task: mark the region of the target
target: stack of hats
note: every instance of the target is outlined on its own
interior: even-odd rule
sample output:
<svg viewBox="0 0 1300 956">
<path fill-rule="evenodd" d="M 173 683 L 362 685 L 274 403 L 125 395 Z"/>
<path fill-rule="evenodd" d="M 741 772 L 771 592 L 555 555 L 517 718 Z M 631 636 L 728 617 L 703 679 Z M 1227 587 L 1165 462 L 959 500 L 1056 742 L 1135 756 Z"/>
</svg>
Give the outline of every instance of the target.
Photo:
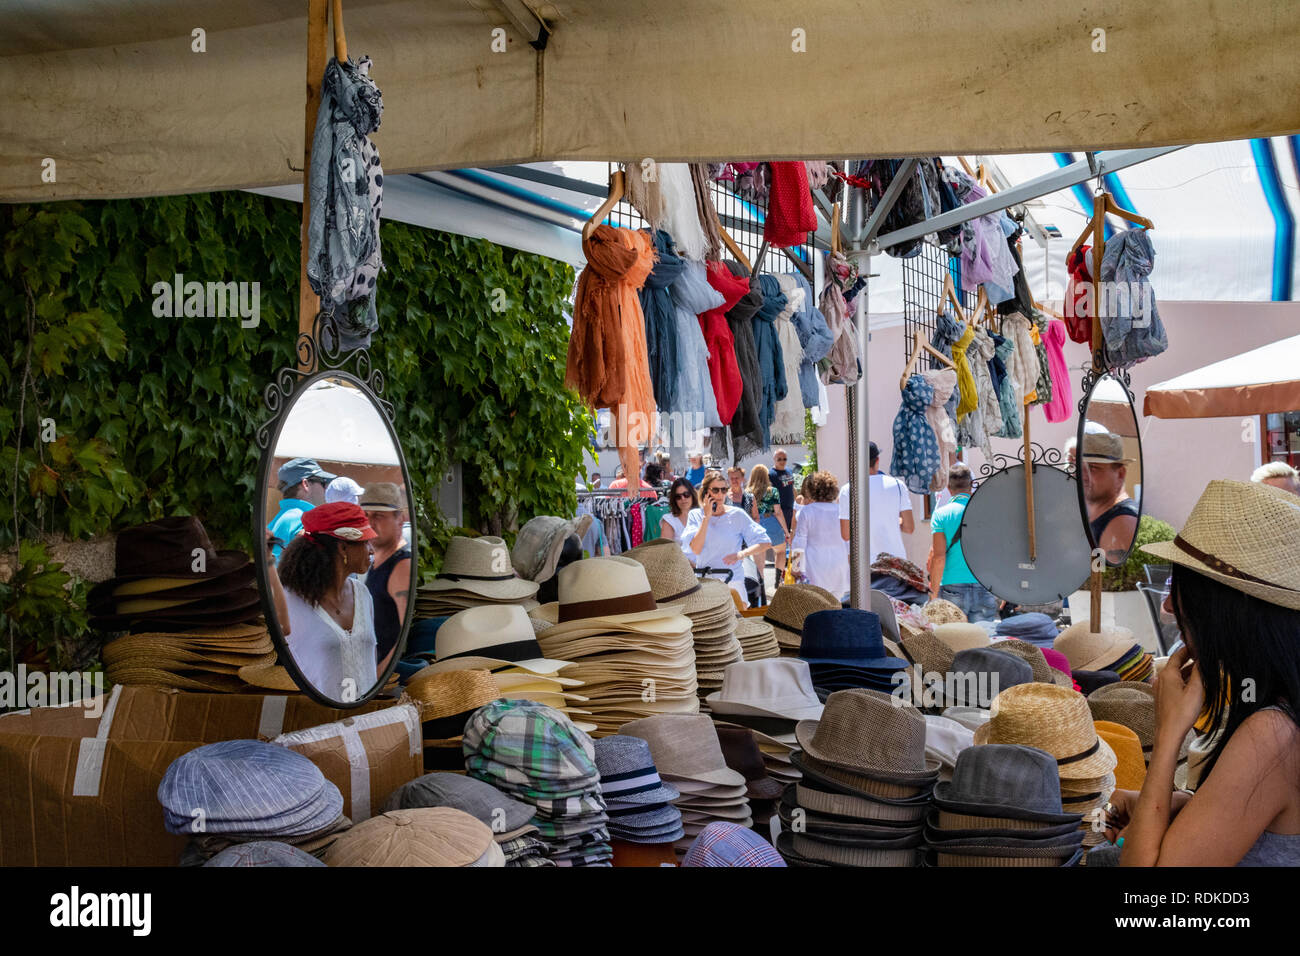
<svg viewBox="0 0 1300 956">
<path fill-rule="evenodd" d="M 995 641 L 988 649 L 1018 657 L 1030 665 L 1034 682 L 1051 683 L 1073 690 L 1073 683 L 1069 676 L 1068 664 L 1059 653 L 1050 648 L 1044 649 L 1032 643 L 1017 639 Z M 1046 655 L 1049 652 L 1062 662 L 1065 670 L 1058 669 L 1049 662 Z"/>
<path fill-rule="evenodd" d="M 1076 679 L 1083 685 L 1080 672 L 1110 671 L 1115 673 L 1120 680 L 1138 682 L 1147 680 L 1154 673 L 1153 656 L 1145 651 L 1129 629 L 1121 627 L 1105 628 L 1093 634 L 1087 621 L 1070 626 L 1055 639 L 1054 648 L 1066 656 Z"/>
<path fill-rule="evenodd" d="M 707 825 L 716 820 L 733 822 L 746 827 L 753 826 L 745 777 L 727 766 L 717 734 L 710 719 L 703 715 L 662 715 L 626 723 L 619 734 L 638 737 L 648 742 L 654 763 L 662 779 L 680 794 L 674 803 L 681 813 L 684 837 L 675 843 L 678 854 L 684 854 L 694 840 Z"/>
<path fill-rule="evenodd" d="M 417 589 L 415 611 L 416 619 L 440 616 L 448 616 L 467 608 L 487 605 L 514 604 L 529 610 L 536 606 L 537 583 L 518 577 L 511 563 L 510 554 L 503 538 L 491 536 L 475 538 L 454 535 L 448 543 L 441 570 L 432 582 Z"/>
<path fill-rule="evenodd" d="M 951 780 L 956 760 L 961 752 L 973 745 L 973 729 L 962 722 L 946 716 L 926 714 L 926 754 L 928 760 L 939 761 L 939 782 Z"/>
<path fill-rule="evenodd" d="M 235 740 L 204 745 L 176 758 L 165 772 L 156 794 L 164 810 L 164 824 L 168 832 L 192 836 L 183 863 L 200 864 L 235 844 L 269 840 L 292 844 L 308 853 L 321 853 L 351 824 L 342 814 L 343 796 L 310 759 L 292 750 L 261 741 Z"/>
<path fill-rule="evenodd" d="M 293 845 L 272 841 L 255 841 L 232 845 L 209 859 L 202 865 L 209 867 L 324 867 L 326 863 Z"/>
<path fill-rule="evenodd" d="M 394 810 L 369 818 L 340 837 L 325 855 L 326 865 L 340 867 L 505 867 L 505 857 L 490 828 L 469 814 L 449 807 Z"/>
<path fill-rule="evenodd" d="M 199 518 L 189 516 L 162 519 L 122 530 L 115 541 L 115 576 L 91 588 L 87 599 L 91 625 L 99 630 L 129 632 L 104 646 L 103 659 L 107 678 L 114 683 L 149 685 L 208 692 L 239 692 L 247 688 L 239 676 L 240 667 L 274 664 L 276 657 L 272 639 L 264 624 L 254 565 L 243 551 L 215 550 Z"/>
<path fill-rule="evenodd" d="M 495 842 L 501 847 L 506 867 L 534 867 L 555 865 L 547 855 L 547 845 L 537 838 L 538 828 L 530 823 L 535 813 L 532 807 L 508 796 L 490 784 L 468 776 L 451 773 L 430 773 L 403 784 L 389 796 L 380 812 L 429 808 L 448 807 L 468 814 L 490 828 Z"/>
<path fill-rule="evenodd" d="M 1073 673 L 1067 657 L 1055 648 L 1044 647 L 1040 650 L 1048 664 L 1067 678 L 1069 682 L 1061 684 L 1076 690 L 1081 689 L 1073 677 Z M 1054 682 L 1059 680 L 1054 677 Z"/>
<path fill-rule="evenodd" d="M 1104 721 L 1125 726 L 1135 732 L 1144 756 L 1144 762 L 1149 763 L 1154 742 L 1156 708 L 1154 687 L 1145 683 L 1117 682 L 1100 687 L 1088 695 L 1087 699 L 1094 721 Z M 1180 761 L 1186 758 L 1187 746 L 1186 741 L 1179 755 Z"/>
<path fill-rule="evenodd" d="M 1046 614 L 1039 612 L 1029 612 L 1014 615 L 997 622 L 994 633 L 999 637 L 1013 638 L 1043 647 L 1051 647 L 1060 632 L 1054 620 Z"/>
<path fill-rule="evenodd" d="M 715 726 L 726 765 L 743 776 L 746 783 L 746 796 L 749 802 L 754 830 L 760 833 L 767 832 L 772 817 L 776 811 L 776 805 L 784 790 L 786 783 L 775 778 L 767 772 L 762 752 L 759 748 L 754 731 L 744 727 Z"/>
<path fill-rule="evenodd" d="M 809 664 L 814 688 L 819 698 L 825 700 L 832 692 L 859 687 L 880 691 L 889 694 L 907 685 L 907 661 L 889 654 L 883 643 L 879 616 L 873 612 L 856 609 L 838 609 L 813 612 L 805 618 L 799 657 Z"/>
<path fill-rule="evenodd" d="M 582 708 L 588 699 L 580 692 L 582 681 L 560 674 L 572 665 L 567 661 L 550 659 L 544 656 L 528 617 L 521 607 L 513 604 L 471 608 L 446 618 L 436 630 L 433 648 L 420 654 L 433 662 L 408 679 L 412 681 L 430 675 L 468 669 L 485 669 L 491 671 L 502 698 L 534 700 L 566 713 L 580 728 L 590 733 L 596 725 L 585 722 L 590 713 Z"/>
<path fill-rule="evenodd" d="M 1087 701 L 1080 693 L 1059 686 L 1040 683 L 1028 683 L 1006 689 L 996 698 L 989 722 L 975 731 L 975 744 L 1011 744 L 1038 748 L 1052 755 L 1057 762 L 1064 812 L 1082 814 L 1085 847 L 1104 842 L 1103 829 L 1096 826 L 1102 808 L 1115 788 L 1116 755 L 1109 745 L 1098 737 Z"/>
<path fill-rule="evenodd" d="M 467 723 L 462 744 L 467 774 L 488 783 L 535 809 L 533 820 L 553 862 L 562 866 L 607 866 L 612 858 L 605 805 L 600 788 L 600 775 L 594 761 L 594 741 L 557 710 L 529 701 L 496 701 L 475 712 Z"/>
<path fill-rule="evenodd" d="M 719 821 L 710 824 L 702 830 L 683 858 L 681 865 L 685 867 L 785 867 L 786 863 L 770 844 L 755 833 L 738 825 Z"/>
<path fill-rule="evenodd" d="M 1051 754 L 1030 746 L 992 744 L 965 749 L 957 758 L 951 782 L 941 783 L 934 790 L 934 805 L 926 820 L 925 841 L 931 856 L 928 864 L 941 867 L 1056 867 L 1077 865 L 1083 856 L 1080 814 L 1064 812 L 1055 758 Z"/>
<path fill-rule="evenodd" d="M 581 560 L 561 570 L 557 576 L 559 601 L 536 608 L 534 615 L 550 625 L 536 635 L 542 649 L 548 658 L 573 662 L 565 674 L 583 682 L 585 719 L 601 735 L 615 733 L 625 722 L 661 713 L 696 714 L 699 709 L 691 620 L 672 606 L 657 606 L 643 565 L 630 558 L 618 556 Z"/>
<path fill-rule="evenodd" d="M 798 747 L 794 726 L 801 720 L 820 718 L 824 708 L 815 691 L 808 662 L 791 658 L 777 658 L 731 665 L 724 676 L 724 688 L 707 698 L 707 703 L 716 723 L 722 726 L 744 727 L 752 731 L 768 775 L 785 784 L 798 781 L 802 776 L 792 763 L 792 754 Z"/>
<path fill-rule="evenodd" d="M 1116 755 L 1117 763 L 1114 771 L 1115 785 L 1117 789 L 1140 791 L 1145 781 L 1147 765 L 1143 757 L 1142 744 L 1135 731 L 1121 724 L 1095 719 L 1094 726 L 1099 738 L 1111 747 Z"/>
<path fill-rule="evenodd" d="M 871 583 L 872 589 L 910 604 L 925 604 L 928 594 L 925 571 L 910 561 L 904 558 L 882 553 L 871 566 Z"/>
<path fill-rule="evenodd" d="M 408 683 L 406 690 L 411 699 L 420 709 L 424 742 L 424 767 L 427 772 L 440 771 L 464 774 L 465 766 L 462 750 L 463 736 L 468 719 L 480 708 L 501 698 L 501 693 L 493 674 L 486 670 L 474 669 L 422 674 Z"/>
<path fill-rule="evenodd" d="M 627 865 L 623 859 L 625 855 L 639 865 L 676 862 L 674 844 L 685 837 L 680 810 L 673 804 L 680 796 L 680 792 L 660 779 L 648 742 L 638 737 L 620 734 L 608 736 L 595 741 L 595 762 L 600 774 L 601 791 L 605 801 L 615 866 Z M 652 854 L 648 847 L 659 847 L 658 854 Z M 635 844 L 641 848 L 639 852 L 626 844 Z"/>
<path fill-rule="evenodd" d="M 821 719 L 800 721 L 795 731 L 802 750 L 795 753 L 795 763 L 803 773 L 803 780 L 787 788 L 779 810 L 783 829 L 777 839 L 777 848 L 788 863 L 804 866 L 857 866 L 908 867 L 920 864 L 923 823 L 940 765 L 926 756 L 926 722 L 919 710 L 896 697 L 865 689 L 849 689 L 830 694 Z"/>
<path fill-rule="evenodd" d="M 930 624 L 935 625 L 950 623 L 967 623 L 967 617 L 956 604 L 944 599 L 934 599 L 927 602 L 921 609 L 921 614 Z"/>
<path fill-rule="evenodd" d="M 803 635 L 804 622 L 808 615 L 821 610 L 836 610 L 842 607 L 842 602 L 828 591 L 813 585 L 796 583 L 781 586 L 774 594 L 764 614 L 764 618 L 774 629 L 781 656 L 798 657 Z"/>
<path fill-rule="evenodd" d="M 781 652 L 774 627 L 762 617 L 742 617 L 737 620 L 736 637 L 741 646 L 744 661 L 754 661 L 779 657 Z"/>
<path fill-rule="evenodd" d="M 736 636 L 737 616 L 730 586 L 717 579 L 698 580 L 677 541 L 665 538 L 657 538 L 627 551 L 625 555 L 643 565 L 655 602 L 661 607 L 670 607 L 690 619 L 694 645 L 697 692 L 700 698 L 721 687 L 723 672 L 728 665 L 744 659 L 743 649 Z"/>
</svg>

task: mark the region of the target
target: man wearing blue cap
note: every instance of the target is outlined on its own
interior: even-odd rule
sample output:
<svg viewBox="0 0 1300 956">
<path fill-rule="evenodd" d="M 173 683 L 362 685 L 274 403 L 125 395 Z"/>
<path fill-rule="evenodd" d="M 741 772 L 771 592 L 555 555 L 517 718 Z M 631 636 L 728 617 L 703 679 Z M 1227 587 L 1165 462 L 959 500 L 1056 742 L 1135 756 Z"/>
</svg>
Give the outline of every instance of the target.
<svg viewBox="0 0 1300 956">
<path fill-rule="evenodd" d="M 284 546 L 302 532 L 302 514 L 313 507 L 327 503 L 325 496 L 327 486 L 338 476 L 323 470 L 315 459 L 298 457 L 286 462 L 277 473 L 282 498 L 279 504 L 277 513 L 268 526 L 271 535 L 281 543 L 272 546 L 272 558 L 277 564 Z"/>
</svg>

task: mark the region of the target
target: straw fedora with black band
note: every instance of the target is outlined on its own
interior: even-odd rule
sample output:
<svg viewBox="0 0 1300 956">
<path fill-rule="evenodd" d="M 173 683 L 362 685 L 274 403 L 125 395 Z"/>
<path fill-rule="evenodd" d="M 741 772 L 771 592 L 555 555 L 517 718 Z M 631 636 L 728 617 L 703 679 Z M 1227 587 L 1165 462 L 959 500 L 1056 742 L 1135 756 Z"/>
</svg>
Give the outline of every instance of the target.
<svg viewBox="0 0 1300 956">
<path fill-rule="evenodd" d="M 1167 562 L 1183 566 L 1258 599 L 1287 608 L 1300 610 L 1300 563 L 1295 560 L 1295 542 L 1300 539 L 1300 499 L 1287 491 L 1263 484 L 1216 480 L 1208 484 L 1174 541 L 1143 545 L 1143 550 Z"/>
<path fill-rule="evenodd" d="M 703 614 L 731 607 L 729 591 L 724 582 L 715 582 L 723 585 L 723 590 L 713 589 L 705 590 L 675 539 L 657 538 L 626 551 L 625 556 L 640 563 L 645 569 L 656 602 L 661 605 L 680 603 L 679 612 L 690 615 Z M 733 612 L 724 616 L 724 620 L 733 620 L 735 616 Z"/>
<path fill-rule="evenodd" d="M 431 672 L 435 673 L 468 668 L 493 669 L 507 667 L 519 668 L 540 675 L 552 675 L 569 665 L 568 661 L 550 659 L 543 654 L 527 614 L 519 605 L 503 604 L 469 608 L 448 617 L 437 630 Z"/>
<path fill-rule="evenodd" d="M 673 606 L 658 607 L 643 565 L 632 559 L 615 556 L 581 560 L 561 570 L 558 576 L 558 601 L 535 608 L 531 615 L 553 625 L 544 632 L 548 641 L 561 640 L 568 632 L 614 630 L 639 624 L 660 624 L 670 633 L 681 633 L 690 629 L 690 621 Z"/>
<path fill-rule="evenodd" d="M 1097 735 L 1086 699 L 1080 693 L 1053 685 L 1038 683 L 1026 683 L 1003 690 L 994 700 L 989 722 L 975 730 L 975 744 L 1014 744 L 1038 748 L 1051 754 L 1057 761 L 1059 777 L 1063 780 L 1094 778 L 1113 771 L 1117 761 L 1114 752 Z"/>
<path fill-rule="evenodd" d="M 496 601 L 508 602 L 528 599 L 536 594 L 538 586 L 535 582 L 523 580 L 515 573 L 506 544 L 502 538 L 491 536 L 472 538 L 457 535 L 450 539 L 444 556 L 443 567 L 432 583 L 421 588 L 422 591 L 464 590 Z"/>
</svg>

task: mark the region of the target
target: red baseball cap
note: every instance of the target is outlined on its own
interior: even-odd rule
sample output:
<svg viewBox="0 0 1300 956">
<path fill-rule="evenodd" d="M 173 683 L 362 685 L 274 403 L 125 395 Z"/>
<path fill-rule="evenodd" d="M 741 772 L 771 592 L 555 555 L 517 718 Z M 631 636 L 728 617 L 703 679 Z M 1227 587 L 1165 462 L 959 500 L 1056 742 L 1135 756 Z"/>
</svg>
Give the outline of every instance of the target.
<svg viewBox="0 0 1300 956">
<path fill-rule="evenodd" d="M 333 502 L 311 508 L 302 513 L 302 525 L 305 532 L 313 534 L 326 534 L 351 543 L 373 539 L 378 536 L 371 526 L 364 511 L 356 504 L 349 502 Z"/>
</svg>

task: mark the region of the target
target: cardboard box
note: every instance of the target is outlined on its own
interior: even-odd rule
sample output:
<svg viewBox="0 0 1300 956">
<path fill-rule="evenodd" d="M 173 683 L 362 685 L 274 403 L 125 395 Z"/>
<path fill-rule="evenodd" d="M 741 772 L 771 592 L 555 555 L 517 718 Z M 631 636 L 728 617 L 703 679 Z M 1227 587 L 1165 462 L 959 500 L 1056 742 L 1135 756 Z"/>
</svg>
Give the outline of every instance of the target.
<svg viewBox="0 0 1300 956">
<path fill-rule="evenodd" d="M 423 743 L 419 710 L 409 702 L 389 709 L 279 736 L 273 742 L 301 753 L 316 763 L 326 778 L 338 787 L 344 798 L 343 813 L 356 824 L 379 812 L 390 794 L 399 787 L 423 774 Z"/>
<path fill-rule="evenodd" d="M 0 717 L 0 866 L 174 866 L 187 838 L 166 832 L 156 791 L 167 768 L 176 757 L 205 744 L 228 739 L 269 739 L 284 733 L 393 707 L 395 700 L 372 701 L 350 713 L 320 706 L 302 695 L 235 695 L 191 693 L 121 684 L 111 689 L 99 717 L 88 716 L 83 706 L 39 708 Z"/>
</svg>

